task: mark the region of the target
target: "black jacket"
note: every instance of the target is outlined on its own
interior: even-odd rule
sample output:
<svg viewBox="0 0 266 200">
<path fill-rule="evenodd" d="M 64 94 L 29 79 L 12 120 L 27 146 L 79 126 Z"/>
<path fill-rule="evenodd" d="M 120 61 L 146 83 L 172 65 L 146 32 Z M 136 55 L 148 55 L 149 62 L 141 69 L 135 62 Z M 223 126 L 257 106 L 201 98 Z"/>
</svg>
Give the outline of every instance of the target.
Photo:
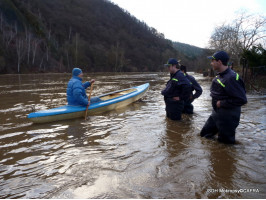
<svg viewBox="0 0 266 200">
<path fill-rule="evenodd" d="M 181 99 L 179 100 L 188 100 L 190 96 L 191 92 L 191 85 L 190 83 L 183 73 L 179 70 L 174 74 L 171 74 L 170 78 L 171 79 L 167 82 L 166 87 L 161 93 L 165 98 L 169 98 L 178 97 Z"/>
<path fill-rule="evenodd" d="M 218 73 L 217 76 L 213 79 L 210 91 L 211 91 L 212 103 L 214 109 L 216 109 L 216 104 L 219 99 L 221 103 L 222 104 L 220 104 L 222 108 L 229 108 L 238 107 L 243 105 L 247 103 L 246 93 L 245 88 L 244 82 L 242 80 L 239 76 L 239 75 L 229 68 L 222 73 Z"/>
<path fill-rule="evenodd" d="M 192 98 L 193 100 L 197 98 L 201 95 L 203 91 L 201 87 L 198 82 L 197 82 L 193 76 L 189 75 L 186 73 L 185 74 L 186 76 L 190 82 L 192 86 Z M 196 91 L 194 95 L 193 93 L 194 89 Z"/>
</svg>

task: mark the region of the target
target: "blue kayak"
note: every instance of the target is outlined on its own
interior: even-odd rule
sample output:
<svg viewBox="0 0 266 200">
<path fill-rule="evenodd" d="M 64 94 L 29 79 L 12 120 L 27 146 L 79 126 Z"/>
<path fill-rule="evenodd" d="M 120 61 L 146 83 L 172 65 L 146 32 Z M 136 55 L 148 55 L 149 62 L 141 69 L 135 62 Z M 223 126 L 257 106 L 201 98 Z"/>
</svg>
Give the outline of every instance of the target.
<svg viewBox="0 0 266 200">
<path fill-rule="evenodd" d="M 149 87 L 149 83 L 147 83 L 142 85 L 122 90 L 116 91 L 98 96 L 94 99 L 98 99 L 98 101 L 90 104 L 88 111 L 88 115 L 96 114 L 108 111 L 126 106 L 140 99 L 145 93 Z M 86 106 L 74 106 L 66 105 L 63 106 L 47 110 L 40 111 L 31 113 L 28 116 L 29 120 L 35 123 L 43 123 L 56 121 L 77 118 L 85 116 Z"/>
</svg>

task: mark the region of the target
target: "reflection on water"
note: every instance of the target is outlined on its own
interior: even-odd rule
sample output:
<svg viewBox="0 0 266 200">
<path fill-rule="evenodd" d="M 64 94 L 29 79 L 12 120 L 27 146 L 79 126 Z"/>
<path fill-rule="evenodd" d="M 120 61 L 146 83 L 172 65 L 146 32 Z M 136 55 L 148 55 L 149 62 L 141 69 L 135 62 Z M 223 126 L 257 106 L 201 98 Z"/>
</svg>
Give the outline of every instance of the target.
<svg viewBox="0 0 266 200">
<path fill-rule="evenodd" d="M 198 136 L 201 129 L 211 112 L 211 106 L 209 94 L 210 80 L 198 74 L 193 74 L 202 86 L 204 91 L 202 96 L 194 102 L 195 115 L 184 115 L 181 122 L 171 121 L 165 117 L 164 104 L 160 91 L 164 86 L 169 76 L 163 73 L 143 74 L 138 73 L 106 74 L 85 75 L 87 81 L 94 77 L 97 81 L 94 86 L 93 95 L 97 95 L 116 90 L 123 89 L 149 82 L 152 86 L 141 101 L 136 102 L 124 108 L 99 115 L 89 117 L 86 121 L 82 118 L 45 124 L 33 124 L 27 120 L 26 115 L 34 110 L 48 109 L 66 104 L 66 85 L 70 77 L 70 74 L 7 75 L 0 75 L 0 93 L 1 97 L 0 108 L 0 198 L 262 198 L 266 196 L 265 157 L 266 138 L 265 133 L 265 108 L 266 96 L 250 94 L 248 96 L 249 104 L 243 107 L 241 119 L 236 136 L 238 144 L 233 146 L 221 144 L 214 140 L 208 140 Z M 249 191 L 243 189 L 258 189 Z M 231 190 L 226 192 L 221 189 Z"/>
</svg>

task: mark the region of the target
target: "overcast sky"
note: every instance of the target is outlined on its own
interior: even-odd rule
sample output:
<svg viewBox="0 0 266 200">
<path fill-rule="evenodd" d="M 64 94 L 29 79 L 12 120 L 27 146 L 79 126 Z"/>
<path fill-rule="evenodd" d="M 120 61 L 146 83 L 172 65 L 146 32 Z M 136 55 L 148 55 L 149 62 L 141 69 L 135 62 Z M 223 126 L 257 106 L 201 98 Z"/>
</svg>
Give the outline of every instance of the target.
<svg viewBox="0 0 266 200">
<path fill-rule="evenodd" d="M 148 26 L 153 27 L 159 32 L 164 34 L 166 38 L 171 40 L 189 44 L 200 47 L 205 47 L 208 45 L 208 41 L 215 27 L 225 22 L 230 22 L 235 17 L 235 13 L 241 9 L 245 9 L 249 13 L 257 13 L 266 15 L 266 0 L 192 0 L 110 0 L 120 7 L 126 10 L 138 19 L 145 22 Z"/>
</svg>

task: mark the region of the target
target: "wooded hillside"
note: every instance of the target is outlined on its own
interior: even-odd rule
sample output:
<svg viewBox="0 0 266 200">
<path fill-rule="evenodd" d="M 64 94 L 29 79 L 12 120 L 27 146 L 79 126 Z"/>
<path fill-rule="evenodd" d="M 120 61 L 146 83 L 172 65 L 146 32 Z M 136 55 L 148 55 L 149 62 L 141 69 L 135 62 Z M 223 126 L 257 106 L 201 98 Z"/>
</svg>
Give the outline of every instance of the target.
<svg viewBox="0 0 266 200">
<path fill-rule="evenodd" d="M 210 68 L 210 64 L 209 60 L 206 59 L 206 57 L 213 54 L 213 50 L 207 49 L 202 48 L 191 45 L 178 42 L 173 42 L 173 46 L 180 54 L 181 64 L 185 65 L 187 66 L 189 71 L 202 71 L 208 68 Z"/>
<path fill-rule="evenodd" d="M 190 65 L 191 56 L 197 56 L 179 50 L 173 47 L 172 41 L 165 39 L 163 34 L 158 33 L 156 29 L 150 27 L 116 5 L 106 0 L 55 0 L 51 1 L 35 0 L 0 0 L 0 73 L 18 73 L 41 72 L 70 72 L 75 65 L 81 68 L 86 72 L 91 71 L 158 71 L 162 70 L 162 65 L 166 62 L 169 57 L 174 57 L 181 58 L 184 63 L 187 61 Z"/>
</svg>

